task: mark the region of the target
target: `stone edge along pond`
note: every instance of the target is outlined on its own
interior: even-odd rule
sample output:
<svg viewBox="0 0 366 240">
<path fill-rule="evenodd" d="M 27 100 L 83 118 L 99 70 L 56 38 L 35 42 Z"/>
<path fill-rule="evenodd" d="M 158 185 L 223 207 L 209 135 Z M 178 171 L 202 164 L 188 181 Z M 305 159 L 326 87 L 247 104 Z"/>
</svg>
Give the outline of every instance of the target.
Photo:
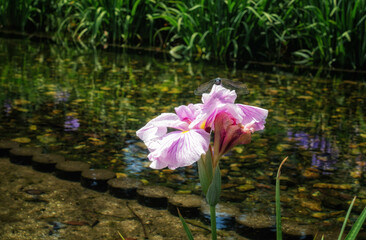
<svg viewBox="0 0 366 240">
<path fill-rule="evenodd" d="M 54 174 L 60 179 L 67 180 L 74 182 L 80 182 L 83 187 L 103 193 L 108 191 L 110 195 L 120 199 L 133 200 L 137 200 L 138 204 L 154 209 L 167 210 L 173 215 L 177 216 L 177 208 L 179 208 L 183 216 L 192 224 L 206 230 L 206 234 L 209 234 L 208 226 L 203 225 L 202 223 L 208 225 L 210 217 L 208 207 L 201 196 L 190 194 L 175 194 L 173 189 L 161 186 L 149 185 L 145 186 L 138 180 L 130 178 L 116 178 L 116 174 L 112 171 L 101 169 L 90 169 L 90 165 L 84 162 L 72 161 L 66 161 L 63 156 L 55 154 L 43 154 L 41 148 L 21 147 L 18 143 L 4 139 L 0 141 L 0 158 L 7 159 L 12 163 L 18 165 L 32 166 L 33 169 L 42 172 Z M 223 230 L 219 235 L 231 236 L 233 230 L 241 236 L 253 239 L 275 239 L 275 221 L 274 217 L 263 214 L 250 213 L 244 214 L 240 212 L 234 205 L 224 203 L 217 206 L 217 224 L 218 229 Z M 326 234 L 326 239 L 331 239 L 337 235 L 337 232 L 317 233 L 317 230 L 311 225 L 301 225 L 289 221 L 283 220 L 283 232 L 285 239 L 311 239 L 322 234 Z M 24 191 L 34 197 L 36 201 L 41 201 L 37 196 L 43 194 L 42 190 L 33 189 L 29 189 Z M 70 221 L 68 225 L 83 225 L 82 223 Z M 140 219 L 146 236 L 146 231 L 143 225 L 143 220 Z M 179 218 L 173 220 L 180 224 Z M 135 217 L 139 218 L 136 214 Z"/>
</svg>

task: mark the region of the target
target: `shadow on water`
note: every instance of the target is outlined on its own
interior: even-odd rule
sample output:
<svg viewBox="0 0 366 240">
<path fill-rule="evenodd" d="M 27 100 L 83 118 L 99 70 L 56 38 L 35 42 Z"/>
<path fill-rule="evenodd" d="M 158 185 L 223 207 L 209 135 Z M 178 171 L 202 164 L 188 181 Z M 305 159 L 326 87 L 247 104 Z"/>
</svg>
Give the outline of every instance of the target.
<svg viewBox="0 0 366 240">
<path fill-rule="evenodd" d="M 196 166 L 175 170 L 150 170 L 146 147 L 135 137 L 135 131 L 162 112 L 172 112 L 176 106 L 200 102 L 200 97 L 193 94 L 193 90 L 202 83 L 218 76 L 246 82 L 251 94 L 238 96 L 238 102 L 270 109 L 265 131 L 254 135 L 251 145 L 235 147 L 222 161 L 223 191 L 222 200 L 236 204 L 242 214 L 254 212 L 271 216 L 274 212 L 274 180 L 278 165 L 285 156 L 289 156 L 289 160 L 283 171 L 281 192 L 284 218 L 300 225 L 316 224 L 319 230 L 326 231 L 340 225 L 339 218 L 344 216 L 349 202 L 355 194 L 359 197 L 353 210 L 359 213 L 366 201 L 365 159 L 366 149 L 365 104 L 366 89 L 365 78 L 351 80 L 345 75 L 343 79 L 336 77 L 326 78 L 297 76 L 289 73 L 264 72 L 243 70 L 245 67 L 227 68 L 200 63 L 179 62 L 136 55 L 62 48 L 52 45 L 30 43 L 26 41 L 0 39 L 0 89 L 0 128 L 1 138 L 15 140 L 27 146 L 41 146 L 49 152 L 61 153 L 69 160 L 87 161 L 94 167 L 111 169 L 122 174 L 132 175 L 148 182 L 171 186 L 178 191 L 200 193 Z"/>
</svg>

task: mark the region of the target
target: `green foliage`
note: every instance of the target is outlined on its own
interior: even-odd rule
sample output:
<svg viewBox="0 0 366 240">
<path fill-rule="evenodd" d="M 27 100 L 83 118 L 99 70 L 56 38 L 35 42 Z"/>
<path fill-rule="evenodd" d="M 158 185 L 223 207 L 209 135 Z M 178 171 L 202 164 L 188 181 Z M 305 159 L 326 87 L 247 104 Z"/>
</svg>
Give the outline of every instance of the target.
<svg viewBox="0 0 366 240">
<path fill-rule="evenodd" d="M 210 185 L 211 185 L 212 180 L 213 176 L 212 157 L 212 153 L 210 149 L 209 151 L 207 151 L 206 155 L 202 155 L 199 161 L 198 162 L 198 169 L 200 182 L 203 194 L 206 195 Z"/>
<path fill-rule="evenodd" d="M 287 161 L 288 157 L 286 157 L 281 163 L 278 169 L 276 178 L 275 193 L 275 200 L 276 218 L 276 240 L 282 240 L 282 232 L 281 213 L 280 194 L 280 181 L 281 169 L 284 163 Z"/>
<path fill-rule="evenodd" d="M 31 20 L 30 16 L 31 12 L 35 10 L 32 4 L 32 0 L 17 0 L 11 1 L 1 0 L 0 3 L 0 12 L 2 24 L 8 26 L 17 30 L 24 31 L 25 26 L 27 22 Z"/>
<path fill-rule="evenodd" d="M 191 240 L 193 240 L 194 239 L 192 234 L 189 228 L 180 212 L 178 208 L 177 209 L 179 216 L 180 219 L 183 226 L 183 227 L 188 239 Z"/>
<path fill-rule="evenodd" d="M 347 224 L 347 222 L 349 218 L 351 211 L 352 208 L 356 199 L 356 197 L 354 197 L 352 202 L 351 203 L 346 215 L 344 221 L 340 232 L 338 238 L 338 240 L 341 240 L 343 236 L 343 234 Z"/>
<path fill-rule="evenodd" d="M 229 59 L 285 62 L 310 65 L 320 64 L 333 67 L 366 68 L 366 0 L 328 0 L 324 1 L 304 0 L 285 1 L 281 0 L 243 0 L 203 0 L 199 1 L 189 0 L 95 0 L 60 0 L 0 0 L 0 21 L 5 28 L 30 31 L 40 31 L 53 33 L 57 41 L 64 43 L 70 39 L 84 46 L 113 43 L 126 45 L 158 47 L 167 49 L 175 58 Z"/>
<path fill-rule="evenodd" d="M 352 240 L 356 239 L 358 234 L 362 227 L 364 222 L 365 222 L 366 218 L 366 207 L 365 207 L 360 215 L 356 221 L 353 225 L 349 233 L 348 234 L 345 239 L 348 240 Z M 352 207 L 353 206 L 350 206 L 350 210 Z"/>
<path fill-rule="evenodd" d="M 212 181 L 208 189 L 206 197 L 207 202 L 209 205 L 214 207 L 215 206 L 218 204 L 221 193 L 221 175 L 219 166 L 217 165 L 215 169 L 214 170 L 214 175 L 212 179 Z"/>
</svg>

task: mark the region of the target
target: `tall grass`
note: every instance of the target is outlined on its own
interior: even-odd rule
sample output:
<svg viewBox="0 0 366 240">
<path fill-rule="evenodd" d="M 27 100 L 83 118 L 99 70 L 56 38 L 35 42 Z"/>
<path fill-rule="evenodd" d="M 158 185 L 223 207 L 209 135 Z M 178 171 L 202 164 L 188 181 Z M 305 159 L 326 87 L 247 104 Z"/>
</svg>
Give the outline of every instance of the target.
<svg viewBox="0 0 366 240">
<path fill-rule="evenodd" d="M 306 1 L 299 1 L 298 9 L 302 9 L 301 14 L 303 23 L 298 25 L 296 30 L 298 34 L 302 49 L 293 53 L 301 57 L 303 63 L 315 62 L 320 60 L 330 66 L 334 63 L 341 66 L 346 65 L 350 63 L 354 69 L 358 66 L 365 66 L 366 60 L 366 0 L 346 0 L 318 1 L 308 0 Z"/>
<path fill-rule="evenodd" d="M 7 0 L 1 0 L 0 3 L 0 13 L 2 24 L 9 27 L 17 30 L 24 31 L 26 25 L 28 21 L 32 21 L 30 17 L 31 13 L 34 9 L 32 4 L 33 0 L 19 0 L 15 1 Z"/>
<path fill-rule="evenodd" d="M 142 42 L 146 38 L 145 29 L 148 28 L 149 22 L 146 20 L 147 10 L 150 6 L 145 3 L 150 1 L 146 0 L 128 1 L 110 0 L 102 0 L 98 1 L 88 0 L 81 1 L 69 2 L 62 7 L 67 8 L 67 14 L 57 30 L 56 38 L 60 39 L 64 36 L 71 36 L 73 40 L 83 44 L 85 42 L 93 44 L 104 44 L 109 42 L 118 43 L 122 43 L 132 45 Z"/>
<path fill-rule="evenodd" d="M 40 31 L 52 33 L 55 39 L 60 42 L 65 42 L 70 39 L 84 46 L 93 45 L 102 45 L 111 43 L 138 46 L 160 47 L 169 51 L 174 57 L 181 58 L 225 59 L 268 61 L 312 65 L 323 65 L 333 67 L 366 68 L 366 0 L 327 0 L 323 1 L 307 0 L 226 0 L 135 0 L 78 0 L 0 0 L 0 20 L 3 27 L 25 31 Z"/>
</svg>

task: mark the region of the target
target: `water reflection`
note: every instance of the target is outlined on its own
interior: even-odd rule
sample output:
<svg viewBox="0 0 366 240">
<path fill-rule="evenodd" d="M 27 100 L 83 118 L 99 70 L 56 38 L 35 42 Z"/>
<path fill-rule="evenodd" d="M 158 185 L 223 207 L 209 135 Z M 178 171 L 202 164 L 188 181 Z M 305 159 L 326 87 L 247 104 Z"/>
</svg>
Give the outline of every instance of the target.
<svg viewBox="0 0 366 240">
<path fill-rule="evenodd" d="M 331 141 L 323 136 L 316 135 L 312 136 L 304 132 L 298 132 L 288 131 L 288 137 L 296 141 L 298 146 L 302 147 L 302 149 L 306 150 L 312 153 L 311 160 L 311 166 L 317 167 L 317 169 L 322 170 L 322 174 L 331 174 L 332 171 L 336 169 L 335 165 L 339 159 L 339 150 L 336 145 L 335 141 Z"/>
<path fill-rule="evenodd" d="M 6 99 L 4 102 L 3 106 L 3 110 L 5 114 L 5 116 L 9 116 L 11 112 L 12 108 L 12 106 L 10 100 Z"/>
<path fill-rule="evenodd" d="M 148 161 L 146 158 L 144 159 L 140 157 L 137 157 L 138 153 L 143 149 L 133 144 L 137 142 L 133 140 L 128 140 L 125 142 L 129 145 L 124 149 L 124 156 L 123 158 L 125 166 L 125 170 L 130 173 L 132 174 L 136 174 L 141 173 L 148 167 L 148 164 L 143 164 Z"/>
<path fill-rule="evenodd" d="M 70 95 L 67 91 L 57 90 L 54 96 L 55 102 L 56 104 L 65 103 L 67 102 L 70 96 Z"/>
</svg>

